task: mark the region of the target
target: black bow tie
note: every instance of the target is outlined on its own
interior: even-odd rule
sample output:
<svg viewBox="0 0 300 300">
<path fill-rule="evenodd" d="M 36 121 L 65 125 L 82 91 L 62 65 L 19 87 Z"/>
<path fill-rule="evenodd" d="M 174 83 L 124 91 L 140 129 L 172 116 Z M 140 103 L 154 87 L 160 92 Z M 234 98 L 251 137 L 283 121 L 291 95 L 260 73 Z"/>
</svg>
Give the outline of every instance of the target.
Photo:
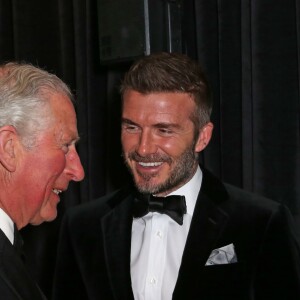
<svg viewBox="0 0 300 300">
<path fill-rule="evenodd" d="M 168 215 L 170 217 L 179 224 L 182 225 L 183 223 L 183 216 L 186 212 L 186 204 L 184 196 L 174 195 L 169 196 L 165 197 L 156 197 L 152 195 L 147 194 L 139 194 L 134 201 L 133 212 L 133 216 L 137 218 L 137 217 L 141 217 L 151 212 L 156 212 Z"/>
</svg>

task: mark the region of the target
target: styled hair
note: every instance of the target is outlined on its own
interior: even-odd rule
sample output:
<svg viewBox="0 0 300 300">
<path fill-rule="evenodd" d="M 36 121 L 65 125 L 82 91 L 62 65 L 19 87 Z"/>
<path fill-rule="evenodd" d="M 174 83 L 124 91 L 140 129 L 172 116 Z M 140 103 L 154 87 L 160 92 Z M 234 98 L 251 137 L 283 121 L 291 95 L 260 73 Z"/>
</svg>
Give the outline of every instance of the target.
<svg viewBox="0 0 300 300">
<path fill-rule="evenodd" d="M 56 94 L 62 94 L 68 96 L 72 102 L 73 97 L 71 92 L 67 85 L 55 75 L 29 64 L 10 62 L 0 66 L 0 127 L 7 125 L 13 126 L 21 137 L 22 142 L 25 147 L 29 148 L 34 147 L 38 133 L 45 129 L 50 123 L 53 117 L 49 102 L 51 95 Z"/>
<path fill-rule="evenodd" d="M 127 90 L 134 90 L 140 93 L 145 94 L 162 92 L 189 93 L 196 104 L 196 111 L 190 116 L 196 128 L 201 128 L 210 121 L 210 117 L 212 109 L 212 100 L 210 88 L 206 77 L 198 63 L 184 54 L 160 52 L 162 53 L 155 53 L 144 57 L 136 61 L 125 75 L 121 85 L 120 90 L 122 97 Z"/>
</svg>

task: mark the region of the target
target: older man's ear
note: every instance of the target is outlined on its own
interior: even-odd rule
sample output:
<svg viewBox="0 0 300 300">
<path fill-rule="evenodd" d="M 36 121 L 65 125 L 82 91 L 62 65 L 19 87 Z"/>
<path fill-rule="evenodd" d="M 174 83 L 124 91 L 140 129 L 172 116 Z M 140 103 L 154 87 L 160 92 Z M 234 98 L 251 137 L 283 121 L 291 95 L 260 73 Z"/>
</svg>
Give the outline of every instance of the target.
<svg viewBox="0 0 300 300">
<path fill-rule="evenodd" d="M 4 126 L 0 128 L 0 162 L 3 167 L 8 171 L 13 173 L 16 169 L 17 162 L 16 157 L 16 148 L 19 141 L 19 139 L 15 129 L 13 126 Z"/>
</svg>

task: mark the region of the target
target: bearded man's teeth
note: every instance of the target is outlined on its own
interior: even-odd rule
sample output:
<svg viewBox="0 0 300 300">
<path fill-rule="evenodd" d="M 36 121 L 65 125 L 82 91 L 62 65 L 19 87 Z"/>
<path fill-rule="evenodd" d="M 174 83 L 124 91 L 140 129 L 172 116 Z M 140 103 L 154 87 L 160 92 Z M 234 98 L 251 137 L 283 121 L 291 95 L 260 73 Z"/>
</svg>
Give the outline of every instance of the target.
<svg viewBox="0 0 300 300">
<path fill-rule="evenodd" d="M 143 162 L 139 162 L 140 165 L 144 167 L 155 167 L 159 166 L 164 162 L 151 162 L 147 163 Z"/>
<path fill-rule="evenodd" d="M 62 190 L 56 189 L 52 189 L 53 192 L 58 195 L 62 192 Z"/>
</svg>

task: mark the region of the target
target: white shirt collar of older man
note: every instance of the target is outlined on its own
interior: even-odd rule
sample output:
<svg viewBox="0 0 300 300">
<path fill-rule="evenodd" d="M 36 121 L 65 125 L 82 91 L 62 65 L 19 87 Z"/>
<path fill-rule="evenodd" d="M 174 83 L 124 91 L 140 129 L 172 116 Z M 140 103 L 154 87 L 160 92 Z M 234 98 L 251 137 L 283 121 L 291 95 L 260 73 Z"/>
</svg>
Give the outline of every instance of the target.
<svg viewBox="0 0 300 300">
<path fill-rule="evenodd" d="M 13 244 L 14 240 L 14 223 L 10 217 L 5 213 L 3 209 L 0 208 L 0 228 L 12 244 Z"/>
</svg>

